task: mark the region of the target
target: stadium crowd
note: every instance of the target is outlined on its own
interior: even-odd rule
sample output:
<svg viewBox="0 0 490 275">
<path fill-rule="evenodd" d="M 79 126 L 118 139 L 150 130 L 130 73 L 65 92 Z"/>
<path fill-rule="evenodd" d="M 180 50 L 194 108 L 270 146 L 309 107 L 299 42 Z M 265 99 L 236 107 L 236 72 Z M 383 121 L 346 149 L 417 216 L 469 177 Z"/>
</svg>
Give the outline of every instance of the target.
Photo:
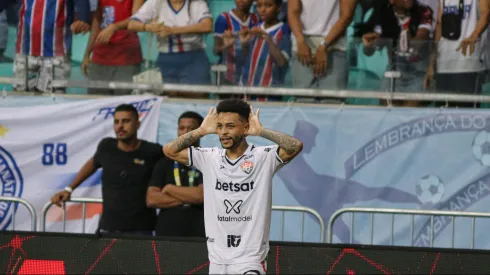
<svg viewBox="0 0 490 275">
<path fill-rule="evenodd" d="M 405 92 L 435 91 L 449 93 L 480 94 L 489 66 L 486 30 L 490 20 L 488 0 L 338 0 L 235 0 L 235 7 L 213 18 L 208 5 L 212 0 L 44 0 L 4 0 L 0 7 L 0 55 L 7 44 L 5 32 L 8 11 L 18 12 L 18 28 L 13 65 L 14 77 L 18 80 L 14 86 L 15 91 L 49 91 L 51 79 L 63 80 L 69 78 L 71 71 L 72 34 L 90 33 L 81 67 L 82 72 L 88 80 L 132 82 L 135 77 L 145 75 L 153 79 L 161 79 L 166 83 L 207 85 L 212 83 L 211 63 L 205 49 L 212 48 L 215 55 L 219 56 L 218 64 L 226 65 L 221 85 L 309 88 L 341 90 L 348 88 L 350 67 L 359 61 L 359 55 L 367 57 L 387 48 L 389 59 L 387 70 L 401 71 L 401 77 L 396 80 L 394 90 Z M 158 72 L 144 65 L 143 46 L 137 32 L 151 33 L 155 38 L 159 54 L 155 61 Z M 128 94 L 130 90 L 89 89 L 88 94 Z M 284 100 L 284 96 L 256 96 L 250 100 L 271 101 Z M 206 46 L 205 37 L 208 33 L 214 35 L 214 43 Z M 398 103 L 407 106 L 420 106 L 421 102 L 406 101 Z M 391 79 L 383 78 L 383 87 L 390 89 Z M 353 27 L 352 35 L 359 39 L 349 39 L 348 28 Z M 364 49 L 360 52 L 351 43 L 356 43 Z M 456 106 L 469 106 L 458 102 Z"/>
</svg>

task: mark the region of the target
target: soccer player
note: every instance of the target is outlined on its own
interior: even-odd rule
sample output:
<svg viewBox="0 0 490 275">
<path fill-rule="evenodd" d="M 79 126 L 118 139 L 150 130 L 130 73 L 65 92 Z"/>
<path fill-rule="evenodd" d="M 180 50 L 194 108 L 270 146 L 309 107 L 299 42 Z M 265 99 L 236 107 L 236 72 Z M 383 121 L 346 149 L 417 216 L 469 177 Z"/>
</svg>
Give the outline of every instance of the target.
<svg viewBox="0 0 490 275">
<path fill-rule="evenodd" d="M 216 108 L 211 108 L 200 127 L 180 137 L 164 146 L 164 153 L 170 158 L 183 164 L 194 166 L 203 173 L 205 226 L 210 264 L 209 274 L 265 274 L 264 261 L 268 253 L 272 195 L 272 179 L 275 173 L 302 150 L 303 145 L 300 140 L 285 134 L 264 128 L 259 120 L 259 110 L 255 113 L 247 103 L 238 99 L 228 99 L 220 102 Z M 201 138 L 211 134 L 217 134 L 223 148 L 198 148 L 191 145 Z M 273 146 L 256 146 L 247 143 L 246 136 L 260 136 L 278 144 Z"/>
<path fill-rule="evenodd" d="M 239 81 L 244 63 L 244 59 L 242 55 L 242 51 L 241 44 L 237 42 L 233 35 L 238 33 L 243 28 L 249 29 L 258 23 L 258 16 L 254 13 L 250 13 L 251 6 L 253 1 L 251 0 L 235 0 L 236 8 L 229 11 L 221 13 L 216 19 L 215 24 L 215 29 L 214 38 L 215 42 L 214 47 L 214 54 L 221 56 L 219 63 L 225 64 L 227 67 L 227 71 L 225 77 L 226 84 L 236 85 Z"/>
</svg>

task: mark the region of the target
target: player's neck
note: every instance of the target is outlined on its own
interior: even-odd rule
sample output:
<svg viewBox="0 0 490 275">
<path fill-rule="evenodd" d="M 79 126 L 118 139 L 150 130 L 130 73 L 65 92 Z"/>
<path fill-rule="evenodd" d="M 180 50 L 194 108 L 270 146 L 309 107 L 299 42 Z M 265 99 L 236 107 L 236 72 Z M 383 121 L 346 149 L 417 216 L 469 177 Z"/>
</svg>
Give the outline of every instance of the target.
<svg viewBox="0 0 490 275">
<path fill-rule="evenodd" d="M 118 141 L 117 145 L 120 150 L 127 152 L 133 151 L 137 150 L 140 146 L 141 144 L 141 140 L 134 138 L 135 139 L 125 140 L 118 140 Z"/>
<path fill-rule="evenodd" d="M 242 156 L 244 154 L 248 147 L 249 146 L 247 142 L 245 141 L 236 147 L 228 149 L 226 149 L 226 154 L 227 158 L 231 160 L 235 160 Z"/>
</svg>

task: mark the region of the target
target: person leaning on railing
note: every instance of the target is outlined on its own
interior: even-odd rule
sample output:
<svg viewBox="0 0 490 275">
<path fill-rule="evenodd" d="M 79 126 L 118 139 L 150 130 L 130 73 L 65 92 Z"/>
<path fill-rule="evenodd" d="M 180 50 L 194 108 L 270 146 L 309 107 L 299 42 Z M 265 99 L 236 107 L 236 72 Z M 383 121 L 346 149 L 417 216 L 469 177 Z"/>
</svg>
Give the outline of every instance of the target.
<svg viewBox="0 0 490 275">
<path fill-rule="evenodd" d="M 59 206 L 64 202 L 69 200 L 72 192 L 89 177 L 95 173 L 97 169 L 102 168 L 102 188 L 103 210 L 99 223 L 98 233 L 105 234 L 140 235 L 152 236 L 156 220 L 156 211 L 146 207 L 146 193 L 151 175 L 155 164 L 164 157 L 161 145 L 138 139 L 137 132 L 140 125 L 137 109 L 133 105 L 124 104 L 117 107 L 114 112 L 114 130 L 117 138 L 104 138 L 99 144 L 96 152 L 82 167 L 71 184 L 62 191 L 57 193 L 51 198 L 51 202 Z"/>
</svg>

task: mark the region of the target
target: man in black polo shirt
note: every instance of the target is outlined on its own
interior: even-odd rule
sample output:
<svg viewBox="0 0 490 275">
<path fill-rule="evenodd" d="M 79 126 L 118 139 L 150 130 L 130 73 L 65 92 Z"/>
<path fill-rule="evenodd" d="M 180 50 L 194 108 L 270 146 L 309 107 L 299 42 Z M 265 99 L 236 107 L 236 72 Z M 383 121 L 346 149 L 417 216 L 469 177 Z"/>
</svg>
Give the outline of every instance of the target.
<svg viewBox="0 0 490 275">
<path fill-rule="evenodd" d="M 205 237 L 204 223 L 202 174 L 197 170 L 178 163 L 166 158 L 159 161 L 155 167 L 149 186 L 147 194 L 147 204 L 149 207 L 160 208 L 156 229 L 156 236 L 191 237 Z M 204 118 L 195 112 L 185 112 L 179 117 L 178 124 L 178 136 L 180 136 L 198 128 L 199 128 Z M 200 146 L 198 143 L 193 146 Z"/>
<path fill-rule="evenodd" d="M 63 202 L 69 200 L 71 193 L 75 189 L 98 169 L 102 167 L 102 186 L 103 212 L 99 224 L 99 233 L 112 233 L 134 235 L 152 235 L 156 220 L 156 210 L 146 207 L 146 192 L 155 164 L 164 157 L 161 145 L 137 139 L 137 131 L 140 125 L 138 113 L 135 107 L 124 103 L 116 108 L 114 114 L 114 128 L 117 138 L 104 138 L 99 144 L 95 155 L 86 162 L 70 185 L 60 192 L 54 195 L 51 200 L 56 205 L 61 206 Z"/>
</svg>

